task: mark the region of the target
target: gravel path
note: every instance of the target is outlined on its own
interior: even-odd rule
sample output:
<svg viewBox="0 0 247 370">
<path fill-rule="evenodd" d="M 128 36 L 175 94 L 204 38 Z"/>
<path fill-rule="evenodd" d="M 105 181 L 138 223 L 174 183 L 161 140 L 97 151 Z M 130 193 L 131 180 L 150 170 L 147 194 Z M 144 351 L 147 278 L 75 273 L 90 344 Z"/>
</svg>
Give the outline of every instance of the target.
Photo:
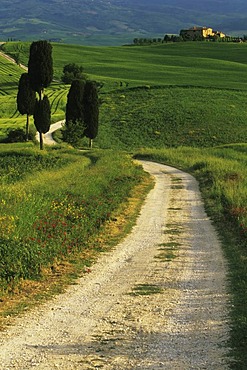
<svg viewBox="0 0 247 370">
<path fill-rule="evenodd" d="M 43 134 L 43 140 L 44 144 L 49 145 L 56 145 L 57 143 L 53 138 L 53 133 L 57 130 L 61 128 L 65 121 L 63 120 L 61 120 L 51 125 L 50 128 L 49 132 L 48 132 L 45 134 Z M 37 131 L 36 136 L 36 140 L 39 141 L 39 134 Z"/>
<path fill-rule="evenodd" d="M 228 318 L 228 299 L 226 288 L 226 265 L 216 233 L 205 213 L 195 178 L 176 169 L 158 164 L 142 161 L 145 170 L 151 173 L 156 179 L 156 185 L 148 196 L 132 233 L 111 252 L 103 254 L 90 272 L 78 280 L 76 285 L 70 286 L 64 294 L 56 297 L 51 301 L 17 319 L 15 325 L 1 334 L 0 345 L 0 369 L 66 369 L 102 369 L 106 370 L 119 369 L 145 370 L 168 369 L 176 370 L 203 369 L 228 369 L 226 358 L 228 351 L 226 344 L 229 335 Z"/>
<path fill-rule="evenodd" d="M 4 58 L 11 62 L 11 63 L 16 64 L 16 61 L 8 55 L 6 54 L 2 51 L 0 51 L 0 55 Z M 19 64 L 19 68 L 20 66 L 23 70 L 28 71 L 28 68 L 22 64 Z M 6 42 L 0 42 L 0 45 L 2 45 Z"/>
</svg>

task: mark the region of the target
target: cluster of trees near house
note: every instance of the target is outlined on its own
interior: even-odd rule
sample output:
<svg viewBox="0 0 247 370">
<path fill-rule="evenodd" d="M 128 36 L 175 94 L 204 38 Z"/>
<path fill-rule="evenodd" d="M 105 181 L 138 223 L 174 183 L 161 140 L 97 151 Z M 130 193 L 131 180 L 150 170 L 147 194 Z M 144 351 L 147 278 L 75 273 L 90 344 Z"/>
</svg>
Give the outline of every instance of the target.
<svg viewBox="0 0 247 370">
<path fill-rule="evenodd" d="M 159 44 L 171 42 L 176 42 L 197 41 L 202 41 L 223 42 L 247 42 L 247 35 L 243 35 L 242 37 L 233 37 L 229 36 L 225 37 L 222 38 L 217 36 L 213 36 L 209 37 L 206 39 L 201 36 L 199 36 L 192 38 L 184 37 L 180 35 L 173 35 L 165 34 L 163 38 L 157 37 L 159 38 L 134 38 L 133 40 L 133 44 L 137 46 L 149 45 L 154 44 Z"/>
<path fill-rule="evenodd" d="M 45 40 L 36 41 L 31 44 L 28 65 L 28 72 L 22 74 L 19 81 L 17 97 L 17 108 L 20 113 L 27 116 L 25 137 L 28 141 L 29 133 L 29 117 L 33 115 L 34 120 L 34 124 L 39 134 L 40 140 L 40 149 L 43 150 L 43 135 L 49 131 L 51 122 L 51 111 L 49 99 L 45 94 L 45 90 L 51 83 L 53 79 L 53 71 L 52 48 L 51 44 Z M 65 127 L 63 133 L 64 139 L 70 143 L 75 145 L 81 137 L 85 136 L 89 138 L 89 144 L 92 148 L 92 140 L 97 136 L 98 130 L 99 105 L 98 96 L 98 88 L 96 82 L 87 80 L 83 72 L 83 68 L 73 63 L 64 66 L 62 79 L 64 83 L 71 83 L 70 89 L 67 97 Z"/>
</svg>

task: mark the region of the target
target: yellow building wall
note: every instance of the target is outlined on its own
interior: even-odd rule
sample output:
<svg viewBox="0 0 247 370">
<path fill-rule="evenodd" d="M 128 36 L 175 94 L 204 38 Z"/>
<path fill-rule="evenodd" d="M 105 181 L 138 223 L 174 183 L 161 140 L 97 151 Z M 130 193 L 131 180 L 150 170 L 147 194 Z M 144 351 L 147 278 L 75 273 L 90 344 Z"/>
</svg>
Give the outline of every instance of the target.
<svg viewBox="0 0 247 370">
<path fill-rule="evenodd" d="M 213 36 L 214 34 L 213 29 L 211 28 L 203 28 L 202 31 L 202 36 L 204 37 Z"/>
</svg>

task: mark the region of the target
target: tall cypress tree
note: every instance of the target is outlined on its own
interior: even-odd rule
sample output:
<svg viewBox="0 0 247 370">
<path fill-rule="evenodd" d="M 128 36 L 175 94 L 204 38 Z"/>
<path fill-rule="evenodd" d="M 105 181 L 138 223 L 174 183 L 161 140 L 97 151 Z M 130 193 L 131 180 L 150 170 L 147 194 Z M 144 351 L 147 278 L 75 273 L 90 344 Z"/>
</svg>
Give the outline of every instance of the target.
<svg viewBox="0 0 247 370">
<path fill-rule="evenodd" d="M 19 112 L 23 115 L 26 114 L 27 118 L 26 119 L 26 141 L 28 141 L 29 127 L 29 118 L 31 114 L 33 116 L 36 97 L 36 93 L 32 89 L 30 84 L 29 77 L 28 73 L 23 73 L 20 78 L 19 83 L 17 97 L 17 108 Z"/>
<path fill-rule="evenodd" d="M 84 107 L 84 120 L 86 127 L 84 133 L 87 138 L 89 138 L 89 147 L 92 148 L 93 138 L 94 140 L 98 133 L 99 110 L 98 89 L 96 83 L 93 81 L 87 81 L 85 85 L 84 94 L 84 99 L 83 103 Z"/>
<path fill-rule="evenodd" d="M 35 125 L 40 135 L 40 149 L 43 149 L 43 139 L 42 134 L 48 131 L 46 127 L 50 127 L 50 104 L 48 98 L 46 97 L 43 98 L 44 92 L 44 88 L 48 87 L 52 81 L 53 75 L 52 45 L 46 41 L 41 40 L 32 43 L 30 47 L 30 52 L 28 64 L 28 72 L 31 88 L 39 94 L 39 101 L 36 102 L 35 107 Z M 41 123 L 42 118 L 45 122 Z M 44 98 L 44 102 L 42 102 Z"/>
<path fill-rule="evenodd" d="M 84 111 L 83 102 L 84 96 L 85 82 L 82 80 L 73 80 L 67 97 L 66 112 L 66 122 L 72 121 L 73 123 L 77 120 L 83 122 L 84 122 Z"/>
<path fill-rule="evenodd" d="M 45 40 L 41 40 L 32 43 L 30 47 L 30 52 L 28 66 L 28 72 L 32 89 L 38 93 L 40 97 L 40 100 L 42 100 L 42 96 L 44 89 L 49 86 L 52 81 L 53 75 L 52 45 Z"/>
<path fill-rule="evenodd" d="M 63 132 L 63 136 L 64 140 L 74 145 L 79 145 L 82 137 L 84 136 L 85 125 L 84 122 L 84 95 L 85 81 L 81 80 L 73 80 L 67 98 L 66 110 L 65 129 Z"/>
<path fill-rule="evenodd" d="M 49 100 L 47 96 L 44 96 L 42 100 L 40 100 L 36 99 L 36 101 L 34 111 L 34 123 L 38 132 L 39 132 L 40 140 L 40 148 L 42 151 L 43 147 L 43 134 L 48 132 L 50 128 L 51 118 L 51 110 Z"/>
</svg>

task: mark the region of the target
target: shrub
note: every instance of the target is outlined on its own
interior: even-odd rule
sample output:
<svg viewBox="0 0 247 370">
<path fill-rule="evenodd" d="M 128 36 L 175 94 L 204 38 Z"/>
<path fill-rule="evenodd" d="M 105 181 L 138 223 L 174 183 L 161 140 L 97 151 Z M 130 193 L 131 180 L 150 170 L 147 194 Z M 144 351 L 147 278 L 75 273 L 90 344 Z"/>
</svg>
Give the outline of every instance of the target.
<svg viewBox="0 0 247 370">
<path fill-rule="evenodd" d="M 22 142 L 26 141 L 26 137 L 25 132 L 22 128 L 17 128 L 13 129 L 9 129 L 7 132 L 7 135 L 6 142 L 12 143 L 17 142 Z"/>
<path fill-rule="evenodd" d="M 15 128 L 13 129 L 8 129 L 7 134 L 7 136 L 4 141 L 7 143 L 24 142 L 26 141 L 26 136 L 25 129 L 21 128 Z M 34 141 L 36 136 L 36 130 L 34 126 L 32 124 L 29 129 L 28 138 L 30 140 Z"/>
</svg>

